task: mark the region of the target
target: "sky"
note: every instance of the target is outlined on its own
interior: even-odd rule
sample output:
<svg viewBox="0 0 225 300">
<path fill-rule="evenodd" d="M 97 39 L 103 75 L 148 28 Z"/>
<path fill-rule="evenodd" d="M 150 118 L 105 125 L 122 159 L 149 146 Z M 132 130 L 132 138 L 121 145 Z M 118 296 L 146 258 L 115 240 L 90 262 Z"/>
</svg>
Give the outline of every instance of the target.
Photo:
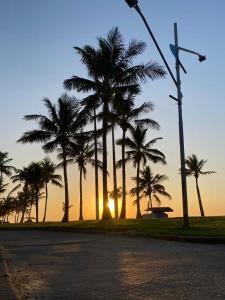
<svg viewBox="0 0 225 300">
<path fill-rule="evenodd" d="M 64 92 L 62 82 L 73 75 L 86 76 L 86 72 L 72 46 L 82 46 L 86 44 L 97 46 L 96 37 L 105 35 L 111 28 L 118 26 L 126 42 L 135 37 L 147 43 L 147 48 L 144 54 L 140 57 L 139 62 L 155 61 L 162 62 L 144 26 L 136 12 L 130 9 L 123 0 L 0 0 L 0 100 L 1 104 L 0 127 L 0 150 L 9 152 L 15 166 L 19 169 L 33 161 L 41 160 L 45 156 L 40 145 L 23 145 L 15 143 L 25 130 L 36 128 L 35 124 L 27 123 L 22 119 L 25 114 L 45 113 L 42 100 L 45 96 L 54 101 Z M 205 170 L 216 170 L 216 175 L 200 177 L 200 186 L 206 215 L 225 215 L 225 161 L 224 157 L 225 149 L 224 133 L 225 129 L 225 61 L 223 55 L 225 51 L 225 20 L 224 16 L 225 4 L 224 0 L 211 1 L 207 0 L 170 0 L 140 0 L 139 3 L 172 69 L 174 70 L 174 58 L 169 49 L 169 44 L 173 42 L 173 23 L 178 22 L 179 43 L 183 47 L 195 50 L 207 56 L 207 62 L 199 63 L 196 56 L 181 52 L 181 60 L 188 72 L 186 75 L 182 74 L 183 111 L 185 146 L 186 155 L 196 154 L 200 158 L 208 159 Z M 176 95 L 175 87 L 169 76 L 163 80 L 149 82 L 143 86 L 143 92 L 136 100 L 137 105 L 150 100 L 155 104 L 155 110 L 150 116 L 161 124 L 160 132 L 150 131 L 148 139 L 161 136 L 163 140 L 158 143 L 157 147 L 166 154 L 167 166 L 152 165 L 153 171 L 169 175 L 169 180 L 166 184 L 167 191 L 174 197 L 171 201 L 163 200 L 161 205 L 173 207 L 174 211 L 170 216 L 181 216 L 182 210 L 180 176 L 178 172 L 180 162 L 179 153 L 177 104 L 167 96 L 171 94 Z M 94 172 L 90 168 L 84 187 L 84 219 L 94 218 Z M 79 190 L 77 166 L 69 167 L 70 200 L 73 206 L 70 211 L 70 218 L 75 220 L 78 216 Z M 62 216 L 63 191 L 50 186 L 48 220 L 60 220 Z M 199 215 L 194 179 L 188 178 L 189 215 Z M 132 199 L 128 198 L 128 217 L 135 217 L 135 208 L 132 204 Z M 127 174 L 134 176 L 135 170 L 129 165 Z M 109 171 L 112 175 L 111 156 L 109 149 Z M 112 176 L 109 177 L 109 190 L 112 190 Z M 117 146 L 117 158 L 120 159 L 121 150 Z M 119 187 L 121 184 L 121 170 L 118 174 Z M 128 189 L 132 188 L 132 181 L 128 179 Z M 118 128 L 115 136 L 120 137 L 121 133 Z M 142 210 L 146 205 L 146 201 L 142 201 Z M 43 210 L 43 200 L 41 200 L 41 214 Z M 55 154 L 49 156 L 56 161 Z"/>
</svg>

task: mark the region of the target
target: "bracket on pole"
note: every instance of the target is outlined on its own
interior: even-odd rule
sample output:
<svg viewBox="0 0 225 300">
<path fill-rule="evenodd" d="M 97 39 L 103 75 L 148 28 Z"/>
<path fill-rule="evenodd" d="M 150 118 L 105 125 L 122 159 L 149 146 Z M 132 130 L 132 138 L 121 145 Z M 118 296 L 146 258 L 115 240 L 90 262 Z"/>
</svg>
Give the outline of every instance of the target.
<svg viewBox="0 0 225 300">
<path fill-rule="evenodd" d="M 179 99 L 171 95 L 169 95 L 170 98 L 178 102 L 179 102 Z"/>
<path fill-rule="evenodd" d="M 172 53 L 176 59 L 178 58 L 178 54 L 179 48 L 178 49 L 172 44 L 170 44 L 170 49 Z M 178 59 L 179 63 L 180 66 L 185 74 L 187 74 L 187 72 L 185 68 L 181 62 L 180 59 Z"/>
</svg>

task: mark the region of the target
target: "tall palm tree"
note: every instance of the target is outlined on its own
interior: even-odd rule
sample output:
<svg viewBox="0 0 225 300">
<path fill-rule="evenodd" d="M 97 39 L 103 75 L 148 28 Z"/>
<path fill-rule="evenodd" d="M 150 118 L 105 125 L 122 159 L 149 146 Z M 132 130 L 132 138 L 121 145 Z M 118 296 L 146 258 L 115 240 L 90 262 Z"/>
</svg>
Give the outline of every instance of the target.
<svg viewBox="0 0 225 300">
<path fill-rule="evenodd" d="M 89 164 L 94 167 L 96 162 L 95 159 L 91 158 L 95 155 L 95 143 L 91 142 L 90 141 L 88 137 L 83 133 L 81 131 L 80 135 L 75 136 L 73 146 L 71 143 L 71 145 L 68 152 L 68 162 L 76 163 L 78 165 L 79 173 L 79 178 L 80 184 L 79 182 L 80 190 L 80 203 L 79 220 L 83 220 L 83 185 L 82 180 L 83 182 L 83 176 L 85 180 L 86 179 L 87 169 L 87 165 Z M 98 146 L 97 152 L 101 152 L 102 151 L 101 146 L 100 144 L 96 145 Z M 99 160 L 98 162 L 97 160 L 98 168 L 102 168 L 102 164 Z"/>
<path fill-rule="evenodd" d="M 202 202 L 201 195 L 199 187 L 198 180 L 200 175 L 210 175 L 216 173 L 213 171 L 204 171 L 202 170 L 207 160 L 201 159 L 200 161 L 198 158 L 195 154 L 190 155 L 192 156 L 187 157 L 186 161 L 185 159 L 186 169 L 186 175 L 189 176 L 194 176 L 195 178 L 196 187 L 199 205 L 201 216 L 205 216 L 205 215 Z"/>
<path fill-rule="evenodd" d="M 45 222 L 46 218 L 47 207 L 48 197 L 48 186 L 49 182 L 54 185 L 61 188 L 62 186 L 61 181 L 62 183 L 62 176 L 57 174 L 55 174 L 56 166 L 53 161 L 51 161 L 49 157 L 45 157 L 41 163 L 41 166 L 43 170 L 43 176 L 45 188 L 45 207 L 44 211 L 43 222 Z"/>
<path fill-rule="evenodd" d="M 121 145 L 122 153 L 122 159 L 118 161 L 118 167 L 122 167 L 122 188 L 123 192 L 122 197 L 122 205 L 120 217 L 122 219 L 126 219 L 126 167 L 125 150 L 125 146 L 126 134 L 132 123 L 133 122 L 139 124 L 146 125 L 154 129 L 159 129 L 159 124 L 155 121 L 149 118 L 143 119 L 138 119 L 141 114 L 153 111 L 154 105 L 150 102 L 146 102 L 141 105 L 142 106 L 136 107 L 134 105 L 135 94 L 131 94 L 125 98 L 115 101 L 114 106 L 114 111 L 117 116 L 117 123 L 122 130 L 122 138 L 117 141 L 117 145 Z"/>
<path fill-rule="evenodd" d="M 148 197 L 149 199 L 148 204 L 148 208 L 153 207 L 153 200 L 154 200 L 159 204 L 157 205 L 161 205 L 161 201 L 159 197 L 162 196 L 171 199 L 171 195 L 167 192 L 165 188 L 161 183 L 169 178 L 165 175 L 162 175 L 158 174 L 154 175 L 154 174 L 149 166 L 146 166 L 143 171 L 142 169 L 140 172 L 139 187 L 139 189 L 142 194 L 140 195 L 140 199 Z M 130 192 L 133 196 L 137 194 L 136 187 L 132 188 Z M 137 179 L 138 178 L 134 177 L 133 179 L 136 183 Z"/>
<path fill-rule="evenodd" d="M 148 128 L 144 128 L 140 125 L 129 128 L 131 136 L 125 139 L 125 145 L 128 149 L 126 152 L 126 162 L 132 161 L 135 168 L 137 168 L 136 177 L 137 186 L 136 187 L 136 191 L 137 211 L 136 218 L 141 218 L 140 203 L 140 169 L 141 163 L 145 166 L 148 160 L 154 163 L 161 163 L 165 165 L 166 163 L 165 159 L 165 155 L 157 149 L 151 148 L 155 143 L 162 138 L 156 138 L 146 143 L 147 133 Z"/>
<path fill-rule="evenodd" d="M 115 213 L 115 217 L 117 220 L 119 216 L 118 207 L 118 196 L 117 189 L 118 191 L 117 185 L 117 181 L 116 164 L 116 158 L 115 141 L 115 124 L 112 124 L 112 146 L 113 164 L 113 177 L 114 195 L 114 199 Z"/>
<path fill-rule="evenodd" d="M 131 41 L 128 47 L 125 46 L 121 35 L 117 27 L 108 32 L 107 38 L 98 38 L 98 48 L 96 49 L 87 45 L 82 48 L 76 47 L 74 48 L 80 54 L 82 63 L 84 63 L 88 71 L 89 79 L 74 76 L 70 79 L 66 80 L 64 84 L 67 89 L 76 89 L 77 91 L 94 93 L 99 98 L 98 105 L 102 105 L 102 133 L 103 155 L 103 212 L 102 219 L 111 219 L 111 214 L 108 205 L 107 172 L 107 138 L 109 109 L 109 105 L 116 92 L 125 93 L 131 91 L 135 92 L 138 88 L 140 81 L 144 82 L 149 78 L 153 79 L 163 77 L 165 76 L 165 72 L 162 67 L 155 63 L 150 62 L 146 64 L 134 65 L 134 59 L 145 50 L 145 44 L 135 40 Z"/>
<path fill-rule="evenodd" d="M 46 152 L 52 152 L 55 150 L 61 151 L 63 156 L 63 170 L 64 178 L 65 200 L 65 208 L 64 215 L 62 221 L 67 223 L 69 220 L 69 193 L 68 188 L 67 165 L 67 149 L 70 144 L 71 136 L 85 125 L 86 120 L 79 114 L 80 110 L 79 106 L 79 102 L 75 98 L 65 94 L 58 99 L 56 106 L 48 99 L 43 100 L 48 112 L 48 116 L 40 114 L 28 115 L 23 118 L 28 121 L 32 120 L 37 122 L 39 127 L 37 130 L 33 130 L 25 132 L 18 142 L 27 143 L 31 143 L 38 142 L 43 143 L 43 150 Z"/>
<path fill-rule="evenodd" d="M 98 106 L 99 98 L 96 94 L 93 94 L 86 97 L 81 101 L 81 105 L 85 107 L 82 111 L 90 121 L 93 121 L 94 125 L 93 134 L 92 138 L 93 137 L 95 148 L 95 155 L 94 153 L 95 159 L 95 200 L 96 216 L 96 220 L 99 220 L 99 186 L 98 165 L 98 141 L 99 133 L 98 135 L 99 130 L 97 128 L 97 110 Z"/>
<path fill-rule="evenodd" d="M 5 175 L 9 177 L 13 174 L 11 173 L 16 169 L 12 166 L 8 164 L 11 163 L 12 159 L 10 158 L 8 158 L 8 152 L 1 152 L 0 150 L 0 180 L 3 184 L 3 175 Z"/>
</svg>

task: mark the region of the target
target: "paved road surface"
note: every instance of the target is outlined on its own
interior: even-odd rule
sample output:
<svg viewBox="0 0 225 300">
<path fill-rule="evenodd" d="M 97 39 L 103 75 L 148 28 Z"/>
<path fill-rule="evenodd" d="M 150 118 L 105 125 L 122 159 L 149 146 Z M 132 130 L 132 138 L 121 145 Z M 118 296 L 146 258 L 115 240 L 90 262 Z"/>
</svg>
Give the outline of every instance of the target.
<svg viewBox="0 0 225 300">
<path fill-rule="evenodd" d="M 146 238 L 133 238 L 117 236 L 111 236 L 92 234 L 81 234 L 69 232 L 25 231 L 0 231 L 0 245 L 3 245 L 7 255 L 8 263 L 14 284 L 26 299 L 57 300 L 57 299 L 74 300 L 79 299 L 84 300 L 107 299 L 111 300 L 123 299 L 174 300 L 178 299 L 199 300 L 225 299 L 225 245 L 203 245 L 154 240 Z"/>
</svg>

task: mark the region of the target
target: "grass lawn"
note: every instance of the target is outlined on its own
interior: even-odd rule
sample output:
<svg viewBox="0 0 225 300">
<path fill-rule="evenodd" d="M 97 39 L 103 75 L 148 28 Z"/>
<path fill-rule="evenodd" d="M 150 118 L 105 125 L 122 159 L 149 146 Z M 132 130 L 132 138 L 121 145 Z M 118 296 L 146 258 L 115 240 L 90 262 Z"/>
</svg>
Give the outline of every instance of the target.
<svg viewBox="0 0 225 300">
<path fill-rule="evenodd" d="M 208 238 L 212 237 L 217 238 L 225 238 L 225 217 L 190 217 L 190 228 L 185 230 L 182 227 L 182 218 L 158 219 L 138 219 L 140 220 L 133 219 L 123 220 L 101 221 L 78 221 L 66 223 L 54 222 L 50 222 L 35 224 L 36 223 L 26 224 L 0 224 L 0 229 L 39 229 L 70 230 L 86 232 L 94 231 L 109 232 L 125 232 L 129 234 L 137 234 L 159 237 L 197 237 L 204 237 Z"/>
</svg>

